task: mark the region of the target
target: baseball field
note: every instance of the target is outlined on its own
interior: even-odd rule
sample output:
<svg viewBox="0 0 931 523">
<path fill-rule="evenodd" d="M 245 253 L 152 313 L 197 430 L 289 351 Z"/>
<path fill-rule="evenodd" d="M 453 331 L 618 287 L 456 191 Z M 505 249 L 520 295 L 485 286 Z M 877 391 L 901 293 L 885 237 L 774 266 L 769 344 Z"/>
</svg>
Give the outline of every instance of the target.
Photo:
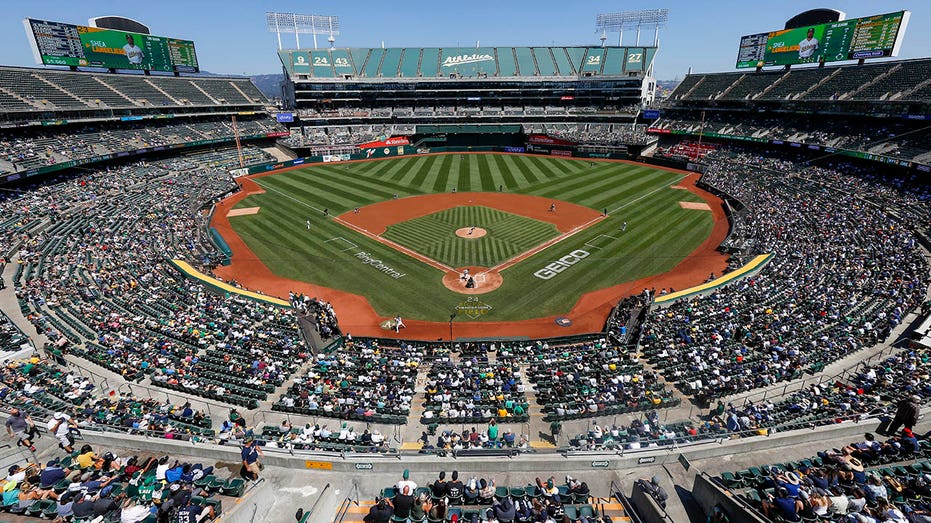
<svg viewBox="0 0 931 523">
<path fill-rule="evenodd" d="M 439 322 L 448 320 L 451 311 L 467 312 L 469 322 L 514 321 L 569 313 L 584 294 L 670 271 L 707 240 L 716 222 L 704 198 L 680 185 L 687 174 L 638 164 L 506 154 L 439 154 L 360 162 L 326 163 L 251 179 L 259 188 L 236 203 L 226 219 L 251 253 L 235 252 L 229 274 L 236 274 L 237 265 L 260 262 L 277 276 L 364 297 L 380 316 Z M 481 307 L 463 308 L 463 302 L 480 303 Z"/>
</svg>

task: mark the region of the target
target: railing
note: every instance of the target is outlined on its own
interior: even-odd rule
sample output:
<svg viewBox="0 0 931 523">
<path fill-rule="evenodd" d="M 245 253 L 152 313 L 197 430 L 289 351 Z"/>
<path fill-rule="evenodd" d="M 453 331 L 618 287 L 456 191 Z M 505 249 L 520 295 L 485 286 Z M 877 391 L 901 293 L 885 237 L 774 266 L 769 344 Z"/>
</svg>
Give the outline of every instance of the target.
<svg viewBox="0 0 931 523">
<path fill-rule="evenodd" d="M 715 443 L 720 444 L 735 438 L 768 437 L 774 434 L 798 430 L 803 428 L 793 428 L 783 431 L 778 430 L 781 425 L 780 424 L 733 432 L 723 432 L 715 434 L 699 434 L 695 436 L 679 436 L 667 439 L 645 439 L 637 442 L 641 447 L 634 449 L 624 447 L 631 442 L 617 442 L 617 448 L 605 448 L 586 450 L 570 447 L 557 450 L 565 457 L 580 456 L 622 456 L 650 451 L 665 450 L 671 452 L 678 451 L 684 447 L 690 447 Z M 822 426 L 838 425 L 838 417 L 834 415 L 812 420 L 806 423 L 810 431 Z M 884 414 L 877 412 L 862 414 L 841 421 L 845 423 L 859 423 L 880 418 Z"/>
<path fill-rule="evenodd" d="M 747 393 L 741 397 L 744 406 L 751 401 L 758 402 L 780 398 L 804 389 L 810 385 L 819 385 L 824 382 L 831 383 L 836 381 L 845 382 L 848 378 L 861 372 L 874 362 L 885 358 L 894 352 L 902 349 L 893 344 L 886 347 L 864 360 L 859 360 L 836 374 L 829 376 L 822 374 L 804 378 L 800 381 L 795 380 L 761 390 Z M 721 398 L 720 401 L 727 401 L 727 398 Z M 849 355 L 855 356 L 856 352 Z"/>
<path fill-rule="evenodd" d="M 153 392 L 157 395 L 164 395 L 165 401 L 174 404 L 179 404 L 190 403 L 193 408 L 209 414 L 212 420 L 220 420 L 225 419 L 231 409 L 236 407 L 224 403 L 212 401 L 205 398 L 195 397 L 179 394 L 172 389 L 161 388 L 143 384 L 126 382 L 120 386 L 117 390 L 121 390 L 124 386 L 128 389 L 130 394 L 137 395 L 136 389 L 140 389 L 146 392 L 149 399 L 158 399 L 157 396 L 153 396 Z M 171 392 L 174 392 L 175 400 L 173 400 Z"/>
<path fill-rule="evenodd" d="M 358 486 L 354 481 L 353 487 L 349 494 L 341 502 L 334 517 L 334 523 L 342 523 L 352 504 L 359 506 L 357 490 L 358 492 Z M 356 495 L 356 499 L 353 499 L 354 492 Z"/>
</svg>

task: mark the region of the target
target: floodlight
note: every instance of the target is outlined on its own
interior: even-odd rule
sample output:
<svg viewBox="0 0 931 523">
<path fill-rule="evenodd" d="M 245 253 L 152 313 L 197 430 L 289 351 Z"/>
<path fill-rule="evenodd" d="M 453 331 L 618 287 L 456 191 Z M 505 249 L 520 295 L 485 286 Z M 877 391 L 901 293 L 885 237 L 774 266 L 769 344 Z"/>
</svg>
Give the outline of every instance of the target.
<svg viewBox="0 0 931 523">
<path fill-rule="evenodd" d="M 313 34 L 314 48 L 317 48 L 317 35 L 329 35 L 328 41 L 332 44 L 335 40 L 335 36 L 340 34 L 339 27 L 339 18 L 335 16 L 309 15 L 290 13 L 266 12 L 266 27 L 268 32 L 277 33 L 279 50 L 282 49 L 281 34 L 295 34 L 297 48 L 300 48 L 299 34 Z"/>
<path fill-rule="evenodd" d="M 664 8 L 597 14 L 596 19 L 596 29 L 604 33 L 617 31 L 619 35 L 619 46 L 623 45 L 623 30 L 636 28 L 637 32 L 636 45 L 640 46 L 640 32 L 641 28 L 654 29 L 654 46 L 658 45 L 658 30 L 666 25 L 668 18 L 668 9 Z"/>
</svg>

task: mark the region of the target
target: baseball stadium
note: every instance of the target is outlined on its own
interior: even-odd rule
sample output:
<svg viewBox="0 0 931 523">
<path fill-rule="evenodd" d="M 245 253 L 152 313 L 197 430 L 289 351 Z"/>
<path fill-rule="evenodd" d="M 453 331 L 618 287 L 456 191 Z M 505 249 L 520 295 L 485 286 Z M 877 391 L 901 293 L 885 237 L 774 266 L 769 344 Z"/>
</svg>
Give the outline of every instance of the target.
<svg viewBox="0 0 931 523">
<path fill-rule="evenodd" d="M 908 24 L 924 26 L 923 9 L 875 13 L 816 8 L 785 19 L 761 14 L 755 34 L 728 34 L 739 47 L 735 71 L 690 72 L 672 84 L 655 73 L 667 55 L 659 40 L 675 8 L 596 14 L 594 32 L 569 45 L 417 45 L 416 26 L 406 47 L 340 47 L 336 40 L 355 31 L 334 15 L 264 12 L 266 29 L 278 39 L 263 59 L 282 73 L 273 80 L 210 73 L 213 41 L 197 47 L 181 30 L 119 15 L 55 22 L 25 6 L 9 10 L 36 65 L 0 65 L 0 394 L 7 437 L 0 445 L 1 522 L 107 523 L 281 522 L 316 523 L 610 523 L 747 522 L 926 523 L 931 516 L 931 307 L 931 58 L 909 55 Z"/>
</svg>

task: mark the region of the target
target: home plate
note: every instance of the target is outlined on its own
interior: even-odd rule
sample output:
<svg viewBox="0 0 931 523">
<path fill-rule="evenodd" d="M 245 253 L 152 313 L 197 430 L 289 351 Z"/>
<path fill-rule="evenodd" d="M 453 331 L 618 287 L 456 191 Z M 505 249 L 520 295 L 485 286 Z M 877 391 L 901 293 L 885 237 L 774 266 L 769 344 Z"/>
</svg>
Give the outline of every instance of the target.
<svg viewBox="0 0 931 523">
<path fill-rule="evenodd" d="M 705 202 L 692 202 L 680 201 L 679 204 L 681 208 L 688 209 L 699 210 L 703 210 L 712 211 L 711 207 Z"/>
</svg>

